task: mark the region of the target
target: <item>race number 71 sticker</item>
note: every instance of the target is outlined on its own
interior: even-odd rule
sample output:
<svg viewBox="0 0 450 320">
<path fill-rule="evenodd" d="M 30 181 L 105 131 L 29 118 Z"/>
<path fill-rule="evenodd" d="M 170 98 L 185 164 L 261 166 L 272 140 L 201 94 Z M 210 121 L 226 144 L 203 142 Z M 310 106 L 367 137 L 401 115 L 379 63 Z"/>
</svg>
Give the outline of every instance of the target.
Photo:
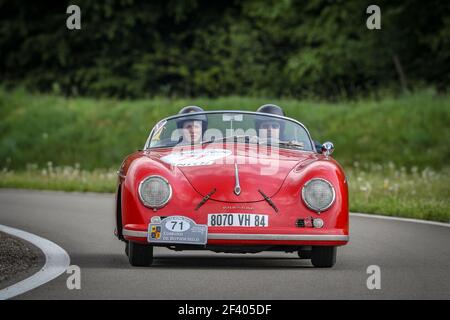
<svg viewBox="0 0 450 320">
<path fill-rule="evenodd" d="M 150 222 L 148 230 L 148 242 L 153 243 L 187 244 L 192 244 L 205 245 L 207 241 L 208 226 L 204 225 L 197 225 L 192 219 L 182 216 L 171 216 L 165 218 L 159 222 Z"/>
<path fill-rule="evenodd" d="M 200 166 L 211 165 L 217 160 L 221 159 L 230 155 L 232 151 L 224 149 L 206 149 L 204 150 L 193 150 L 178 152 L 173 152 L 168 155 L 161 158 L 162 161 L 174 166 Z"/>
</svg>

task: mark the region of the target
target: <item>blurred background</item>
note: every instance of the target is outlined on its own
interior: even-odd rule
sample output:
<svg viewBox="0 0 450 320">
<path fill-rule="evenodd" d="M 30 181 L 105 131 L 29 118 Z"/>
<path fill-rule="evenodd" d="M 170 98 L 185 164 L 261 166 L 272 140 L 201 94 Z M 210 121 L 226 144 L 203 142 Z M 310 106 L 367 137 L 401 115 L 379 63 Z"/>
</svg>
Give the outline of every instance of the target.
<svg viewBox="0 0 450 320">
<path fill-rule="evenodd" d="M 338 99 L 359 96 L 377 96 L 382 93 L 404 91 L 431 85 L 439 92 L 445 92 L 450 82 L 450 4 L 444 0 L 420 1 L 376 1 L 381 10 L 381 30 L 368 30 L 366 9 L 374 1 L 336 1 L 322 0 L 300 1 L 286 0 L 278 1 L 199 1 L 136 1 L 132 0 L 28 2 L 2 0 L 0 10 L 2 25 L 0 34 L 2 82 L 7 86 L 23 85 L 32 90 L 73 96 L 86 95 L 98 97 L 145 98 L 157 95 L 173 96 L 204 96 L 213 97 L 231 95 Z M 66 27 L 66 9 L 72 3 L 81 8 L 81 30 L 69 31 Z"/>
<path fill-rule="evenodd" d="M 300 1 L 135 1 L 131 0 L 101 1 L 49 1 L 29 2 L 0 0 L 0 187 L 9 187 L 114 192 L 115 172 L 126 155 L 142 147 L 152 126 L 161 118 L 176 113 L 185 105 L 197 104 L 207 109 L 232 109 L 255 110 L 264 103 L 275 103 L 283 107 L 288 115 L 304 123 L 317 141 L 334 141 L 336 149 L 334 156 L 344 167 L 349 177 L 351 210 L 415 217 L 444 221 L 450 221 L 450 145 L 450 99 L 448 93 L 450 81 L 450 1 L 332 1 L 322 0 Z M 66 26 L 67 6 L 77 4 L 81 10 L 81 30 L 69 30 Z M 374 3 L 381 9 L 381 29 L 368 30 L 366 23 L 370 15 L 365 11 Z"/>
</svg>

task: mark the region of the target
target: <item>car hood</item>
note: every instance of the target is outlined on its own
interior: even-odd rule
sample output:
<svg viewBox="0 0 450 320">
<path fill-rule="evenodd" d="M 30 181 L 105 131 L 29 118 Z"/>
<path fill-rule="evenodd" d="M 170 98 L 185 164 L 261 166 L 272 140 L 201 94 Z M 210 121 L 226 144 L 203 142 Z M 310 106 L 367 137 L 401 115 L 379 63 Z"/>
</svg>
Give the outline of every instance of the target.
<svg viewBox="0 0 450 320">
<path fill-rule="evenodd" d="M 185 149 L 176 150 L 170 149 L 151 151 L 148 155 L 152 158 L 174 169 L 174 166 L 181 171 L 192 186 L 200 195 L 205 196 L 210 194 L 210 199 L 227 202 L 252 202 L 265 200 L 260 191 L 269 197 L 273 197 L 281 187 L 289 172 L 301 162 L 311 162 L 315 157 L 313 153 L 294 150 L 274 149 L 258 146 L 247 145 L 242 148 L 228 149 L 211 146 L 209 148 Z M 236 170 L 241 190 L 239 195 L 235 193 L 236 179 Z"/>
</svg>

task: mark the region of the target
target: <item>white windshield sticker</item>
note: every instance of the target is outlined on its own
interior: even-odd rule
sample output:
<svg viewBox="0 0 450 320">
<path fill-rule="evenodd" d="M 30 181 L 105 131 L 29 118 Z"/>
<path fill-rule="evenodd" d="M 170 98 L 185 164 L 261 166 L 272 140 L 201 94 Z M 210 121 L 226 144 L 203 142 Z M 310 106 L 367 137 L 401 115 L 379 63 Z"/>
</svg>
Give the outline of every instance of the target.
<svg viewBox="0 0 450 320">
<path fill-rule="evenodd" d="M 216 160 L 224 158 L 232 153 L 230 150 L 222 149 L 206 149 L 204 150 L 193 150 L 178 152 L 173 152 L 168 155 L 161 158 L 161 162 L 162 161 L 171 165 L 176 166 L 199 166 L 212 165 Z"/>
</svg>

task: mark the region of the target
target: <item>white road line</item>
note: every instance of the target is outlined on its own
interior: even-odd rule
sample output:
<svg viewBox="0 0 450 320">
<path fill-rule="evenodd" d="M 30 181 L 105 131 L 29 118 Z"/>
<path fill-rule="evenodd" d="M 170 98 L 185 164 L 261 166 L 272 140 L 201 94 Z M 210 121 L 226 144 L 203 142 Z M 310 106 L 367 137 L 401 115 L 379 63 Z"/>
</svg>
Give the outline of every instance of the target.
<svg viewBox="0 0 450 320">
<path fill-rule="evenodd" d="M 17 237 L 25 240 L 31 243 L 40 249 L 45 254 L 45 263 L 41 270 L 29 277 L 4 289 L 0 290 L 0 300 L 5 300 L 16 296 L 31 290 L 52 280 L 65 272 L 70 263 L 70 258 L 66 251 L 54 243 L 48 240 L 33 234 L 17 229 L 2 225 L 0 225 L 0 231 Z"/>
<path fill-rule="evenodd" d="M 407 218 L 403 218 L 390 216 L 386 216 L 373 214 L 359 213 L 350 213 L 351 216 L 369 218 L 371 218 L 389 220 L 399 221 L 404 222 L 408 222 L 415 223 L 432 225 L 446 227 L 450 227 L 450 223 L 437 222 L 435 221 L 423 220 Z"/>
</svg>

